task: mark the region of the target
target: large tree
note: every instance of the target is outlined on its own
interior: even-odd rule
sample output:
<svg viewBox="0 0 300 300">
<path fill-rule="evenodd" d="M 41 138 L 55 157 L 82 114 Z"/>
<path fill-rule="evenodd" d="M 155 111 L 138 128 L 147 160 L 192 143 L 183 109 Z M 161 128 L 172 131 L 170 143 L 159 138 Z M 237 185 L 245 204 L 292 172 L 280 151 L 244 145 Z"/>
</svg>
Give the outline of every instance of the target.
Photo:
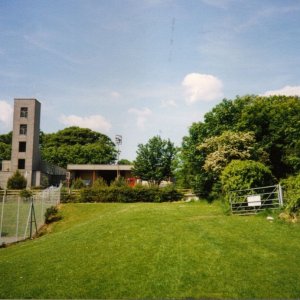
<svg viewBox="0 0 300 300">
<path fill-rule="evenodd" d="M 41 151 L 43 160 L 62 167 L 66 167 L 68 163 L 77 164 L 110 164 L 115 162 L 117 154 L 117 151 L 114 144 L 109 137 L 105 135 L 86 128 L 81 128 L 73 126 L 59 131 L 56 133 L 47 134 L 41 133 Z"/>
<path fill-rule="evenodd" d="M 189 184 L 201 194 L 207 195 L 213 187 L 215 181 L 215 177 L 212 172 L 205 170 L 204 166 L 207 161 L 208 149 L 199 146 L 209 139 L 215 137 L 215 141 L 219 142 L 217 136 L 221 136 L 225 131 L 240 132 L 253 132 L 256 142 L 256 147 L 268 154 L 270 168 L 277 179 L 283 178 L 291 174 L 297 174 L 300 170 L 300 99 L 296 96 L 291 97 L 283 96 L 274 96 L 266 97 L 250 95 L 230 100 L 225 99 L 204 116 L 204 122 L 193 123 L 189 130 L 189 134 L 183 138 L 181 152 L 181 169 L 178 173 L 180 178 L 185 178 L 184 182 Z M 256 152 L 257 156 L 254 160 L 260 160 L 260 153 Z"/>
<path fill-rule="evenodd" d="M 154 184 L 159 185 L 161 181 L 169 179 L 172 175 L 172 162 L 174 158 L 176 150 L 173 143 L 168 140 L 164 140 L 159 136 L 155 136 L 148 141 L 145 145 L 141 144 L 138 145 L 137 156 L 134 162 L 134 166 L 133 171 L 134 175 L 142 179 L 143 180 L 147 180 L 150 184 Z"/>
</svg>

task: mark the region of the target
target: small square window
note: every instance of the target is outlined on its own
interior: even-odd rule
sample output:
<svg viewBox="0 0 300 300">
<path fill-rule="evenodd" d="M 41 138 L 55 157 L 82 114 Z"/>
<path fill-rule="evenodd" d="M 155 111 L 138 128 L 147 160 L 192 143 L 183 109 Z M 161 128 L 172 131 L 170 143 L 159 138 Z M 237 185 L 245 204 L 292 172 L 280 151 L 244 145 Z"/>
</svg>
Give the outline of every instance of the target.
<svg viewBox="0 0 300 300">
<path fill-rule="evenodd" d="M 20 113 L 20 117 L 22 117 L 27 118 L 28 116 L 28 108 L 26 107 L 21 107 Z"/>
<path fill-rule="evenodd" d="M 20 135 L 27 135 L 27 125 L 25 124 L 21 124 L 20 127 Z"/>
<path fill-rule="evenodd" d="M 26 142 L 19 142 L 19 152 L 26 152 Z"/>
<path fill-rule="evenodd" d="M 25 159 L 19 159 L 18 162 L 18 169 L 25 169 Z"/>
</svg>

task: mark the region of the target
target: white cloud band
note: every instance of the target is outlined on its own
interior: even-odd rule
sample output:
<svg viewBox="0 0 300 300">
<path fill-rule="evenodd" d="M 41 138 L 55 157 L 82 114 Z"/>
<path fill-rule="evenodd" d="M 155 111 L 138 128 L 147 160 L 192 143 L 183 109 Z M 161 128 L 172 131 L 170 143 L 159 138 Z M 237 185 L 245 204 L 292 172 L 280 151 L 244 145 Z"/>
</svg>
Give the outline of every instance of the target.
<svg viewBox="0 0 300 300">
<path fill-rule="evenodd" d="M 83 117 L 74 115 L 70 115 L 68 116 L 62 115 L 59 120 L 61 123 L 67 126 L 78 126 L 84 128 L 88 128 L 94 130 L 94 131 L 107 132 L 111 129 L 111 123 L 106 120 L 103 116 L 99 115 L 92 115 L 87 117 Z"/>
</svg>

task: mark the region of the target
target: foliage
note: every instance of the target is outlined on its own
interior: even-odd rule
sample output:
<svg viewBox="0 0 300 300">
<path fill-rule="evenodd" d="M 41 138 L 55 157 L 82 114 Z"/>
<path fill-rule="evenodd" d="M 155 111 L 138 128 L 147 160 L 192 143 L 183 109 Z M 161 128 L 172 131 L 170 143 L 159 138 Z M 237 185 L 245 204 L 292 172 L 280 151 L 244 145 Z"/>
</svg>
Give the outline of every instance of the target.
<svg viewBox="0 0 300 300">
<path fill-rule="evenodd" d="M 58 166 L 65 167 L 70 163 L 75 164 L 109 164 L 114 163 L 116 159 L 117 151 L 115 148 L 115 144 L 105 135 L 86 128 L 81 128 L 73 126 L 61 130 L 56 133 L 48 134 L 41 133 L 40 140 L 41 138 L 41 151 L 43 160 Z"/>
<path fill-rule="evenodd" d="M 286 203 L 286 209 L 291 213 L 295 213 L 299 212 L 300 208 L 300 174 L 299 174 L 295 176 L 291 176 L 286 179 L 282 180 L 281 183 L 283 185 L 284 191 L 284 199 Z"/>
<path fill-rule="evenodd" d="M 169 179 L 172 175 L 172 162 L 174 158 L 176 150 L 173 143 L 170 142 L 170 140 L 164 140 L 159 136 L 155 136 L 148 141 L 145 145 L 141 144 L 138 145 L 137 156 L 134 162 L 133 174 L 138 177 L 149 182 L 150 184 L 159 185 L 161 181 Z"/>
<path fill-rule="evenodd" d="M 111 187 L 98 187 L 86 188 L 81 191 L 81 202 L 119 202 L 123 203 L 144 202 L 156 202 L 177 201 L 183 199 L 183 194 L 181 193 L 172 186 L 168 186 L 163 188 L 159 188 L 158 186 L 151 186 L 149 187 L 138 185 L 132 188 L 126 185 L 121 186 L 113 185 L 109 186 Z"/>
<path fill-rule="evenodd" d="M 48 208 L 47 207 L 45 214 L 45 222 L 46 224 L 50 224 L 50 223 L 58 221 L 62 219 L 62 217 L 59 213 L 58 207 L 52 206 Z"/>
<path fill-rule="evenodd" d="M 73 186 L 72 184 L 72 188 L 76 189 L 80 189 L 86 187 L 86 186 L 82 179 L 80 178 L 76 178 L 74 181 Z"/>
<path fill-rule="evenodd" d="M 284 178 L 289 175 L 297 174 L 300 170 L 300 102 L 299 97 L 275 96 L 265 97 L 252 95 L 248 95 L 243 97 L 237 97 L 233 100 L 229 100 L 225 99 L 204 116 L 204 122 L 193 123 L 187 136 L 183 138 L 182 147 L 180 153 L 180 167 L 176 173 L 176 179 L 187 187 L 191 187 L 202 196 L 207 196 L 210 192 L 214 185 L 219 180 L 217 174 L 214 173 L 214 167 L 219 172 L 218 165 L 223 167 L 232 159 L 227 159 L 225 154 L 221 155 L 220 151 L 208 151 L 208 147 L 203 147 L 207 141 L 218 141 L 226 131 L 247 133 L 251 131 L 254 135 L 254 144 L 249 146 L 255 148 L 251 151 L 249 159 L 260 161 L 269 165 L 272 172 L 278 179 Z M 221 149 L 225 146 L 221 142 Z M 229 140 L 227 146 L 231 145 Z M 268 160 L 265 154 L 268 153 Z"/>
<path fill-rule="evenodd" d="M 130 165 L 134 164 L 130 161 L 126 159 L 122 159 L 118 161 L 118 164 L 121 165 Z"/>
<path fill-rule="evenodd" d="M 267 186 L 274 184 L 275 180 L 269 168 L 263 164 L 259 162 L 248 160 L 243 161 L 237 160 L 232 160 L 228 165 L 221 174 L 221 180 L 223 192 L 228 193 L 231 191 L 238 190 L 254 188 L 258 187 Z"/>
<path fill-rule="evenodd" d="M 101 177 L 99 177 L 94 181 L 93 186 L 93 188 L 97 188 L 106 187 L 108 186 L 107 182 Z"/>
<path fill-rule="evenodd" d="M 12 132 L 7 133 L 9 134 L 4 134 L 0 135 L 0 171 L 1 169 L 2 160 L 10 160 L 11 156 L 11 152 L 12 136 Z"/>
<path fill-rule="evenodd" d="M 20 197 L 27 199 L 31 197 L 32 197 L 33 193 L 31 190 L 27 189 L 24 189 L 20 191 Z"/>
<path fill-rule="evenodd" d="M 258 148 L 255 144 L 255 138 L 253 132 L 241 132 L 225 131 L 220 135 L 211 137 L 207 139 L 201 144 L 198 147 L 199 150 L 203 150 L 206 154 L 205 161 L 203 167 L 206 172 L 211 172 L 219 176 L 223 169 L 227 166 L 230 161 L 235 160 L 247 160 L 255 158 L 260 159 L 267 161 L 267 154 L 262 150 L 256 148 Z"/>
<path fill-rule="evenodd" d="M 23 175 L 17 170 L 8 180 L 7 183 L 7 188 L 10 189 L 22 189 L 26 188 L 27 182 L 27 181 Z"/>
<path fill-rule="evenodd" d="M 126 186 L 128 185 L 126 179 L 124 177 L 120 176 L 119 177 L 115 179 L 115 180 L 111 182 L 110 186 L 117 187 L 121 187 Z"/>
</svg>

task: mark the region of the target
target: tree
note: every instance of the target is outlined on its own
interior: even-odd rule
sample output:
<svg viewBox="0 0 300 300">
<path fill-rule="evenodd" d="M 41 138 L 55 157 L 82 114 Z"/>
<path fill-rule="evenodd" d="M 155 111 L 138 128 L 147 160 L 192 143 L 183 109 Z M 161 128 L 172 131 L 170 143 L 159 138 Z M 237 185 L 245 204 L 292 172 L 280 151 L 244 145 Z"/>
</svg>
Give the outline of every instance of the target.
<svg viewBox="0 0 300 300">
<path fill-rule="evenodd" d="M 127 159 L 122 159 L 118 161 L 118 164 L 121 165 L 132 165 L 132 162 Z"/>
<path fill-rule="evenodd" d="M 265 162 L 268 160 L 268 154 L 261 149 L 256 144 L 255 138 L 253 132 L 242 132 L 224 131 L 221 135 L 208 138 L 203 143 L 198 146 L 198 149 L 205 151 L 206 155 L 205 160 L 203 167 L 206 172 L 211 172 L 218 177 L 224 168 L 233 160 L 243 160 L 256 159 Z"/>
<path fill-rule="evenodd" d="M 11 152 L 12 136 L 12 132 L 5 134 L 0 135 L 0 164 L 2 160 L 10 160 L 11 156 Z"/>
<path fill-rule="evenodd" d="M 113 142 L 105 135 L 86 128 L 81 128 L 72 126 L 59 131 L 57 133 L 47 134 L 42 133 L 40 136 L 41 140 L 41 149 L 42 159 L 48 162 L 65 168 L 69 163 L 78 164 L 110 164 L 115 162 L 117 154 L 117 151 Z"/>
<path fill-rule="evenodd" d="M 143 180 L 147 180 L 150 184 L 159 185 L 161 181 L 169 179 L 172 175 L 172 162 L 174 158 L 176 151 L 174 144 L 169 141 L 171 140 L 162 140 L 160 136 L 155 136 L 148 141 L 145 145 L 141 144 L 138 145 L 137 156 L 134 162 L 133 174 Z"/>
</svg>

